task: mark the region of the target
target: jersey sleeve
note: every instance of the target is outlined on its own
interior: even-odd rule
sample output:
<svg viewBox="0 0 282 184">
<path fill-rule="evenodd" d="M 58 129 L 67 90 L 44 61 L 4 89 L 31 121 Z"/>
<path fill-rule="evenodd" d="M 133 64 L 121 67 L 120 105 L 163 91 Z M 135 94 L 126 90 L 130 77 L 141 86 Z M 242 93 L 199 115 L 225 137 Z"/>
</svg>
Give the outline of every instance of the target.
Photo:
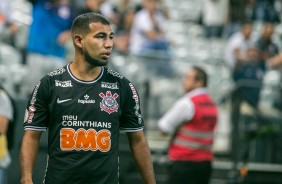
<svg viewBox="0 0 282 184">
<path fill-rule="evenodd" d="M 144 123 L 141 114 L 140 103 L 140 99 L 138 94 L 137 91 L 132 83 L 128 82 L 125 85 L 124 91 L 124 95 L 125 97 L 122 109 L 122 112 L 120 124 L 120 130 L 126 132 L 132 132 L 139 131 L 143 130 Z"/>
<path fill-rule="evenodd" d="M 46 131 L 48 126 L 49 113 L 48 106 L 48 93 L 49 89 L 48 85 L 48 81 L 47 77 L 43 77 L 37 84 L 34 89 L 30 99 L 29 99 L 26 110 L 25 114 L 24 123 L 24 129 L 27 130 Z"/>
</svg>

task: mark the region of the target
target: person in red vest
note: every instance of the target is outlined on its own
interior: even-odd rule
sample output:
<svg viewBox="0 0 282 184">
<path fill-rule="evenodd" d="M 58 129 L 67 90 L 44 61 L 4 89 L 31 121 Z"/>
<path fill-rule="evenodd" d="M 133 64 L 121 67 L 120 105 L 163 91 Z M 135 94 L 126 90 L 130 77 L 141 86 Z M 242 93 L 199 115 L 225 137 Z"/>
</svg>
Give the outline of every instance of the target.
<svg viewBox="0 0 282 184">
<path fill-rule="evenodd" d="M 170 172 L 169 183 L 178 184 L 185 184 L 189 183 L 194 184 L 208 184 L 211 174 L 212 168 L 211 163 L 213 159 L 212 145 L 213 143 L 213 136 L 218 117 L 218 112 L 216 104 L 213 101 L 207 90 L 208 77 L 205 71 L 201 68 L 197 66 L 193 66 L 185 75 L 183 81 L 183 88 L 186 94 L 175 103 L 168 112 L 166 112 L 162 118 L 158 122 L 158 126 L 162 133 L 167 134 L 173 134 L 171 142 L 168 151 L 168 156 L 172 163 Z"/>
</svg>

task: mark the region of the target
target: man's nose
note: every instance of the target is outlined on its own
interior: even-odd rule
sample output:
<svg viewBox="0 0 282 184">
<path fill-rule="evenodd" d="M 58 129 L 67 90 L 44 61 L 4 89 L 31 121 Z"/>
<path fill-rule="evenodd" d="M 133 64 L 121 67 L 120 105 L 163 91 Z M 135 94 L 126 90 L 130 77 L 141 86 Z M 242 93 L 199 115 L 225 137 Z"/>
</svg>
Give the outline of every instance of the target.
<svg viewBox="0 0 282 184">
<path fill-rule="evenodd" d="M 113 39 L 106 39 L 104 43 L 104 46 L 105 48 L 109 48 L 113 47 Z"/>
</svg>

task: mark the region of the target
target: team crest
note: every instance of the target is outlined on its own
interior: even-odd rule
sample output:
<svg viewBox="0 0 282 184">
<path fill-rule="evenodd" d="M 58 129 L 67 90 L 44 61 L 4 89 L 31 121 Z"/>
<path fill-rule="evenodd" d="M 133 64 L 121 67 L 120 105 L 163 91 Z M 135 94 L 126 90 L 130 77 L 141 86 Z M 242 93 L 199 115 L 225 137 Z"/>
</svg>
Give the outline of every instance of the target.
<svg viewBox="0 0 282 184">
<path fill-rule="evenodd" d="M 107 90 L 106 95 L 102 93 L 99 94 L 99 95 L 102 99 L 101 103 L 100 101 L 100 106 L 101 110 L 106 112 L 110 114 L 114 112 L 117 112 L 119 104 L 118 106 L 118 104 L 116 100 L 116 99 L 119 95 L 116 93 L 115 92 L 113 96 L 109 90 L 108 92 Z"/>
</svg>

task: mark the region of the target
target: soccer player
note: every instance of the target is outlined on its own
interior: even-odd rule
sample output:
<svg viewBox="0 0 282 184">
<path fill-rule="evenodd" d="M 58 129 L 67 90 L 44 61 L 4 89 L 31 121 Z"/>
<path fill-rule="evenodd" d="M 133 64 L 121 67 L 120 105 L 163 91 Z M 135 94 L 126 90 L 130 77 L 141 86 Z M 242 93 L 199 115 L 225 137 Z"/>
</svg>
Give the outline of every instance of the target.
<svg viewBox="0 0 282 184">
<path fill-rule="evenodd" d="M 94 13 L 87 13 L 78 16 L 73 22 L 71 31 L 75 53 L 74 60 L 64 67 L 49 73 L 40 80 L 35 87 L 28 103 L 24 123 L 25 132 L 23 137 L 20 154 L 21 174 L 21 184 L 32 184 L 32 171 L 39 146 L 39 140 L 42 132 L 48 130 L 48 160 L 46 172 L 43 183 L 50 184 L 118 184 L 118 154 L 119 134 L 120 130 L 127 132 L 131 151 L 146 184 L 156 184 L 149 147 L 143 131 L 143 120 L 141 116 L 139 96 L 133 84 L 124 76 L 110 69 L 105 67 L 112 51 L 114 34 L 109 20 L 100 14 Z"/>
</svg>

